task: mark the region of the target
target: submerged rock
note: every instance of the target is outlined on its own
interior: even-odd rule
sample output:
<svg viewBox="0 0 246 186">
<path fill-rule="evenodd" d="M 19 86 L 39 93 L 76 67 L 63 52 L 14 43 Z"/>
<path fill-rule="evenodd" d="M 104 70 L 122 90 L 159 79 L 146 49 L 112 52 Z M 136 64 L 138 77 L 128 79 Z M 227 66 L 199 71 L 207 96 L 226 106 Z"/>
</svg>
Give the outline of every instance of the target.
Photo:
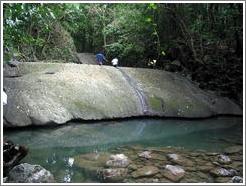
<svg viewBox="0 0 246 186">
<path fill-rule="evenodd" d="M 178 161 L 176 160 L 180 159 L 180 156 L 176 154 L 168 154 L 167 157 L 172 160 L 174 161 Z"/>
<path fill-rule="evenodd" d="M 200 165 L 196 168 L 199 168 L 197 169 L 203 172 L 207 172 L 211 171 L 214 167 L 214 165 L 212 163 L 208 162 L 206 163 L 205 163 L 202 165 Z"/>
<path fill-rule="evenodd" d="M 213 156 L 220 155 L 218 153 L 214 152 L 209 152 L 205 154 L 208 156 Z"/>
<path fill-rule="evenodd" d="M 122 168 L 126 167 L 130 164 L 130 160 L 129 162 L 128 157 L 123 154 L 118 154 L 114 155 L 111 155 L 109 160 L 106 163 L 107 166 L 112 167 L 117 167 Z"/>
<path fill-rule="evenodd" d="M 230 154 L 237 153 L 241 151 L 243 151 L 243 147 L 239 145 L 235 145 L 237 146 L 232 146 L 227 148 L 223 151 L 225 151 L 225 153 Z"/>
<path fill-rule="evenodd" d="M 218 162 L 222 164 L 227 164 L 231 163 L 231 158 L 230 160 L 229 156 L 223 155 L 219 155 L 218 158 Z"/>
<path fill-rule="evenodd" d="M 235 176 L 233 177 L 232 178 L 232 182 L 235 183 L 243 183 L 243 178 L 239 176 Z"/>
<path fill-rule="evenodd" d="M 237 170 L 241 168 L 242 166 L 243 168 L 243 159 L 240 160 L 242 161 L 236 161 L 230 162 L 232 163 L 228 165 L 224 165 L 224 167 L 229 168 L 236 169 Z"/>
<path fill-rule="evenodd" d="M 174 182 L 177 182 L 184 177 L 185 173 L 184 169 L 178 166 L 168 165 L 166 165 L 165 168 L 163 175 L 167 178 Z"/>
<path fill-rule="evenodd" d="M 134 171 L 138 169 L 140 167 L 135 164 L 130 164 L 128 167 L 129 171 Z"/>
<path fill-rule="evenodd" d="M 151 156 L 151 151 L 144 151 L 138 154 L 138 156 L 142 158 L 149 159 L 153 156 Z"/>
<path fill-rule="evenodd" d="M 157 167 L 153 166 L 145 166 L 133 172 L 132 175 L 133 178 L 146 177 L 152 176 L 158 173 L 159 171 L 159 169 Z"/>
<path fill-rule="evenodd" d="M 188 159 L 183 157 L 183 156 L 176 154 L 167 154 L 168 159 L 174 163 L 184 166 L 190 166 L 190 167 L 194 165 L 194 161 L 193 163 L 192 161 Z"/>
<path fill-rule="evenodd" d="M 39 165 L 33 165 L 25 163 L 24 163 L 14 167 L 9 173 L 8 178 L 8 182 L 15 183 L 54 183 L 55 181 L 53 175 L 48 171 Z"/>
<path fill-rule="evenodd" d="M 216 183 L 231 183 L 232 182 L 230 177 L 217 177 L 215 180 Z"/>
<path fill-rule="evenodd" d="M 109 153 L 89 153 L 87 154 L 82 154 L 74 157 L 74 161 L 73 165 L 91 172 L 95 174 L 100 168 L 105 166 L 107 160 L 109 159 L 110 155 Z"/>
<path fill-rule="evenodd" d="M 220 176 L 224 177 L 233 176 L 237 175 L 237 171 L 233 169 L 228 169 L 230 170 L 223 168 L 218 168 L 211 170 L 210 173 L 215 176 L 220 177 Z"/>
<path fill-rule="evenodd" d="M 111 168 L 107 169 L 103 169 L 102 172 L 102 176 L 104 181 L 109 182 L 120 182 L 125 179 L 125 178 L 127 175 L 127 169 L 123 168 Z"/>
<path fill-rule="evenodd" d="M 131 117 L 134 116 L 150 116 L 181 117 L 192 118 L 207 117 L 219 114 L 229 114 L 242 115 L 242 109 L 227 98 L 222 98 L 202 90 L 187 79 L 177 74 L 159 70 L 135 68 L 125 68 L 121 67 L 120 70 L 110 66 L 101 66 L 81 64 L 47 63 L 34 63 L 26 62 L 19 65 L 15 68 L 4 68 L 4 86 L 8 95 L 8 104 L 4 106 L 3 112 L 5 120 L 4 126 L 9 127 L 33 125 L 62 124 L 74 119 L 93 120 Z M 148 108 L 143 108 L 142 101 L 146 102 Z M 130 77 L 126 79 L 122 71 Z M 8 78 L 10 73 L 16 78 Z M 56 72 L 53 74 L 45 74 L 48 72 Z M 149 110 L 144 113 L 145 109 Z"/>
<path fill-rule="evenodd" d="M 180 182 L 185 183 L 210 183 L 215 181 L 211 179 L 211 176 L 209 176 L 206 174 L 202 172 L 196 171 L 187 171 L 186 170 L 185 175 Z"/>
</svg>

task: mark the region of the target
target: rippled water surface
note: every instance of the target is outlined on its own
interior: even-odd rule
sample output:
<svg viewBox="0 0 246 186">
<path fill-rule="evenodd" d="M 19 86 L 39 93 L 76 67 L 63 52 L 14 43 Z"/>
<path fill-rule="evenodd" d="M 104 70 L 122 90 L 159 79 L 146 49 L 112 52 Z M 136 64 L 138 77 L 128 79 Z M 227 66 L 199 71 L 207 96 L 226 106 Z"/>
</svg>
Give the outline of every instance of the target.
<svg viewBox="0 0 246 186">
<path fill-rule="evenodd" d="M 137 119 L 121 121 L 112 121 L 91 123 L 87 124 L 79 123 L 71 123 L 65 126 L 42 128 L 35 128 L 18 130 L 5 130 L 3 134 L 15 143 L 26 145 L 29 149 L 29 153 L 23 161 L 33 164 L 39 164 L 52 172 L 58 182 L 98 182 L 97 177 L 90 175 L 86 170 L 82 170 L 75 166 L 70 166 L 69 160 L 73 159 L 73 157 L 79 154 L 104 151 L 108 152 L 115 151 L 118 147 L 141 146 L 145 148 L 152 147 L 164 147 L 169 146 L 180 147 L 192 150 L 203 150 L 213 152 L 213 151 L 220 152 L 225 148 L 232 145 L 241 145 L 243 137 L 243 119 L 239 117 L 220 117 L 216 118 L 197 120 L 151 119 Z"/>
</svg>

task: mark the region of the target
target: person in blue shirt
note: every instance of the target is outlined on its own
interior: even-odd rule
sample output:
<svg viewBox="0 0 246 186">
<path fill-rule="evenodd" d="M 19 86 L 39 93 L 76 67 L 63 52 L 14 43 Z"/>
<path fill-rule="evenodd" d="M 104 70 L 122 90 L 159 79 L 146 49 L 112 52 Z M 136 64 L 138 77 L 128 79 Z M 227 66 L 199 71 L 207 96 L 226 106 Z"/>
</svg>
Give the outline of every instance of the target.
<svg viewBox="0 0 246 186">
<path fill-rule="evenodd" d="M 106 62 L 107 61 L 105 57 L 102 53 L 97 53 L 96 56 L 96 60 L 99 65 L 102 65 L 104 61 Z"/>
</svg>

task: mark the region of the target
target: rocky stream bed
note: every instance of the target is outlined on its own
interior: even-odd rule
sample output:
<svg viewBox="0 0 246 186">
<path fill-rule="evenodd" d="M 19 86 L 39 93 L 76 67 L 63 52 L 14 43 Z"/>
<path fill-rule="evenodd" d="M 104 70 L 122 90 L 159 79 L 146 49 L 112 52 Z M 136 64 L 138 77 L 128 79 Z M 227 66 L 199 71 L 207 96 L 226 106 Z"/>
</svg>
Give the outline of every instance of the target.
<svg viewBox="0 0 246 186">
<path fill-rule="evenodd" d="M 170 183 L 174 182 L 187 183 L 213 183 L 242 182 L 243 168 L 242 159 L 243 161 L 243 151 L 242 146 L 232 146 L 225 149 L 224 153 L 199 151 L 190 151 L 183 148 L 164 147 L 162 148 L 144 148 L 136 146 L 130 147 L 122 147 L 114 150 L 116 154 L 102 153 L 91 153 L 79 155 L 74 157 L 74 165 L 86 170 L 98 177 L 102 182 L 122 182 L 129 183 L 133 182 L 146 183 Z"/>
</svg>

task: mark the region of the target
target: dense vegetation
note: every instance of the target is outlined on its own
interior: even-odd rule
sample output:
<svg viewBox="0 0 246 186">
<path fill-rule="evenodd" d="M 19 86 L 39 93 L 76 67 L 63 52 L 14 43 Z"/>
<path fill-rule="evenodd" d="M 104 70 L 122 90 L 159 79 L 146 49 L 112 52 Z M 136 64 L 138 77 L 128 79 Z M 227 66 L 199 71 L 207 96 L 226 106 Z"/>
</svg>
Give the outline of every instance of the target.
<svg viewBox="0 0 246 186">
<path fill-rule="evenodd" d="M 21 61 L 60 60 L 64 60 L 64 62 L 76 62 L 76 52 L 95 52 L 104 50 L 108 59 L 118 56 L 121 66 L 145 67 L 161 69 L 178 72 L 198 83 L 201 88 L 208 89 L 242 102 L 243 72 L 243 5 L 234 3 L 220 4 L 126 4 L 31 4 L 19 4 L 4 4 L 4 49 L 5 53 L 4 58 L 7 61 L 14 57 Z"/>
</svg>

